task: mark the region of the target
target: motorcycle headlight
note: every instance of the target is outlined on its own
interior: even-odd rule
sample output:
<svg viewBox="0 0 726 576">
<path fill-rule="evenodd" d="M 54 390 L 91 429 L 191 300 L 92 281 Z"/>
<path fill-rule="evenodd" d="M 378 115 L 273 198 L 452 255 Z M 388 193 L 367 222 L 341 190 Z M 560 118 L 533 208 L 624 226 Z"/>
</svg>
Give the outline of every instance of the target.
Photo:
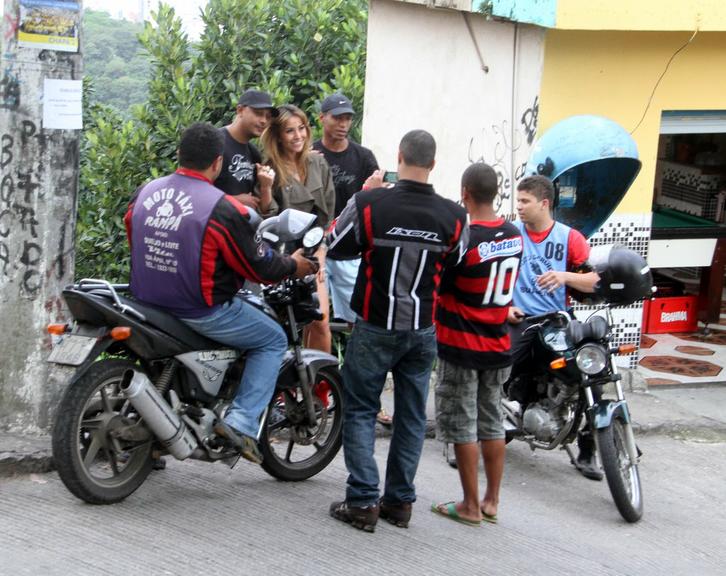
<svg viewBox="0 0 726 576">
<path fill-rule="evenodd" d="M 587 344 L 578 351 L 575 358 L 577 366 L 582 372 L 588 375 L 594 375 L 598 374 L 604 370 L 607 364 L 607 357 L 606 353 L 602 347 L 592 344 Z"/>
</svg>

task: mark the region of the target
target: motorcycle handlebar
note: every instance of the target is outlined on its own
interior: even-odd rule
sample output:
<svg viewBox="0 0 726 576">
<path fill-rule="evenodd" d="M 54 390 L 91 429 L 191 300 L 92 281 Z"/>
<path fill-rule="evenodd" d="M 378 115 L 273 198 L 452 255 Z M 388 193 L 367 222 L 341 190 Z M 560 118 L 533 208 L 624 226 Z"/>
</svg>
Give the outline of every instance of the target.
<svg viewBox="0 0 726 576">
<path fill-rule="evenodd" d="M 567 312 L 563 311 L 552 311 L 544 314 L 526 317 L 524 320 L 530 324 L 534 324 L 543 322 L 543 321 L 555 318 L 559 316 L 564 316 L 568 321 L 572 319 Z"/>
</svg>

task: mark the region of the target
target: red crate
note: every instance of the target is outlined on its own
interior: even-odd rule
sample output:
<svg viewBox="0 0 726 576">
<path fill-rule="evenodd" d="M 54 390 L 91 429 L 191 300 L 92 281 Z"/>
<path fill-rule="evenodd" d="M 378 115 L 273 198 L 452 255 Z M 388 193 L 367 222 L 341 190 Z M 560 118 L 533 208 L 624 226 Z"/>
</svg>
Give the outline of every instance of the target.
<svg viewBox="0 0 726 576">
<path fill-rule="evenodd" d="M 697 330 L 697 312 L 698 296 L 679 296 L 677 297 L 667 297 L 655 298 L 644 303 L 643 320 L 644 318 L 643 332 L 652 334 L 690 332 Z"/>
</svg>

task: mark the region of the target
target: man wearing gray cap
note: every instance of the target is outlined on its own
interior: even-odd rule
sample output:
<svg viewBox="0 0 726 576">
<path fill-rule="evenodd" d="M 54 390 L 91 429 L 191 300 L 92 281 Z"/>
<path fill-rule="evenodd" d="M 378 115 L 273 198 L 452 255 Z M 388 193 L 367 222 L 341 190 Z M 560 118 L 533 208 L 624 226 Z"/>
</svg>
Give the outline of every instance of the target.
<svg viewBox="0 0 726 576">
<path fill-rule="evenodd" d="M 325 98 L 321 103 L 321 112 L 319 117 L 323 130 L 323 137 L 313 143 L 313 149 L 321 152 L 330 167 L 335 189 L 336 197 L 334 216 L 338 216 L 354 193 L 362 189 L 365 181 L 378 167 L 377 160 L 370 150 L 348 139 L 354 113 L 350 100 L 342 94 L 336 93 Z M 334 256 L 326 258 L 326 271 L 330 287 L 334 316 L 353 324 L 357 318 L 349 306 L 360 262 L 359 258 L 351 260 L 341 260 Z"/>
<path fill-rule="evenodd" d="M 260 91 L 249 89 L 242 94 L 236 108 L 236 114 L 231 124 L 220 129 L 224 137 L 224 160 L 222 170 L 214 184 L 218 188 L 264 215 L 275 211 L 276 205 L 272 197 L 272 186 L 274 179 L 274 171 L 270 167 L 262 165 L 261 152 L 249 141 L 254 138 L 258 138 L 267 127 L 273 117 L 278 115 L 278 110 L 273 106 L 270 94 Z"/>
</svg>

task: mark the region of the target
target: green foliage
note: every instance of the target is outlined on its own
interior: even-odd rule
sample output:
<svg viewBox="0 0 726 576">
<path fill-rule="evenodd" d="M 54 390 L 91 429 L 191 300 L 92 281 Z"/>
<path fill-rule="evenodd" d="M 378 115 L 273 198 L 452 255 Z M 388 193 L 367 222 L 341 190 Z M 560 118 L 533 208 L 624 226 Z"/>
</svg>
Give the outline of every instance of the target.
<svg viewBox="0 0 726 576">
<path fill-rule="evenodd" d="M 114 107 L 127 116 L 132 105 L 146 101 L 149 65 L 147 57 L 137 37 L 143 30 L 144 25 L 120 20 L 112 19 L 107 13 L 85 9 L 83 19 L 83 45 L 85 76 L 92 78 L 95 88 L 93 97 L 100 102 Z"/>
<path fill-rule="evenodd" d="M 93 104 L 93 88 L 86 89 L 88 117 L 85 124 L 81 172 L 77 240 L 77 276 L 106 277 L 115 281 L 126 281 L 128 272 L 128 252 L 122 220 L 130 194 L 142 183 L 172 171 L 175 165 L 175 153 L 181 132 L 193 122 L 203 120 L 222 125 L 231 121 L 237 99 L 244 89 L 256 88 L 268 91 L 276 104 L 292 101 L 307 112 L 315 127 L 319 100 L 338 89 L 350 97 L 356 110 L 363 112 L 367 0 L 209 0 L 203 14 L 205 30 L 197 44 L 191 46 L 173 9 L 161 3 L 154 16 L 155 26 L 147 24 L 139 38 L 149 58 L 148 98 L 145 103 L 133 107 L 131 120 L 124 121 L 107 107 Z M 359 112 L 351 135 L 359 139 L 361 116 Z M 109 59 L 109 73 L 118 73 L 121 65 Z"/>
</svg>

